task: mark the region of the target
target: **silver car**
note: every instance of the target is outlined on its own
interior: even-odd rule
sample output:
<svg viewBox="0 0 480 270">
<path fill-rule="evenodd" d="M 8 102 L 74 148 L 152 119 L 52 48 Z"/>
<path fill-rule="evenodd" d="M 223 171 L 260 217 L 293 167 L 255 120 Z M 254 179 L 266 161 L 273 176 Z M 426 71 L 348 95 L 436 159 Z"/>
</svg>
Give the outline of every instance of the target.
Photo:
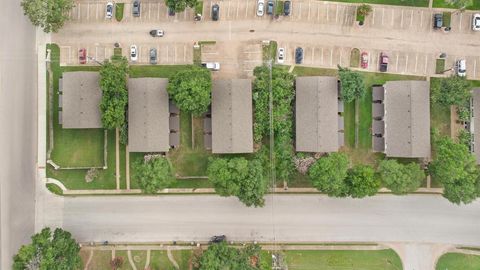
<svg viewBox="0 0 480 270">
<path fill-rule="evenodd" d="M 136 0 L 133 2 L 132 13 L 134 17 L 139 17 L 140 15 L 141 9 L 140 5 L 140 1 L 138 0 Z"/>
<path fill-rule="evenodd" d="M 150 54 L 148 55 L 150 55 L 149 60 L 150 58 L 150 64 L 157 64 L 157 49 L 155 48 L 151 48 L 150 50 Z"/>
</svg>

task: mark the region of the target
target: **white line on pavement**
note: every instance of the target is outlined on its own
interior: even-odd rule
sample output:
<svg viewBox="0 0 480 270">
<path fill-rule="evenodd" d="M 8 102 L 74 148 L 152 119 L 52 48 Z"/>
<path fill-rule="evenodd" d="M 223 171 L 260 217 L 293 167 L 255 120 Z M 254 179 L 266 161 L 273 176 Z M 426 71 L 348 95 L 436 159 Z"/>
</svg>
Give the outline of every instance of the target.
<svg viewBox="0 0 480 270">
<path fill-rule="evenodd" d="M 425 61 L 424 74 L 426 75 L 427 74 L 428 62 L 428 55 L 425 55 Z"/>
<path fill-rule="evenodd" d="M 395 9 L 392 9 L 391 23 L 392 27 L 394 25 L 395 13 Z"/>
<path fill-rule="evenodd" d="M 459 28 L 460 32 L 462 28 L 462 23 L 463 13 L 460 13 L 460 17 Z"/>
<path fill-rule="evenodd" d="M 177 48 L 175 44 L 174 46 L 174 64 L 176 64 L 177 52 Z"/>
<path fill-rule="evenodd" d="M 150 18 L 151 10 L 151 2 L 148 2 L 148 18 L 150 21 L 151 16 Z"/>
<path fill-rule="evenodd" d="M 80 8 L 81 4 L 79 2 L 78 5 L 78 14 L 77 12 L 78 16 L 78 20 L 80 20 L 81 14 L 80 16 L 81 12 L 81 6 Z"/>
<path fill-rule="evenodd" d="M 315 47 L 313 47 L 312 50 L 312 65 L 315 61 L 314 60 L 315 51 Z"/>
<path fill-rule="evenodd" d="M 416 53 L 415 61 L 415 65 L 414 72 L 415 74 L 417 72 L 418 58 L 418 53 Z"/>
<path fill-rule="evenodd" d="M 86 17 L 87 21 L 89 20 L 90 10 L 90 5 L 91 4 L 87 3 L 87 19 Z"/>
<path fill-rule="evenodd" d="M 375 19 L 376 11 L 378 9 L 373 8 L 373 12 L 371 13 L 373 13 L 372 18 L 372 25 L 376 24 L 375 23 Z M 357 7 L 356 9 L 358 9 Z"/>
<path fill-rule="evenodd" d="M 231 18 L 230 17 L 230 7 L 231 1 L 229 1 L 228 4 L 227 15 L 227 19 Z"/>
<path fill-rule="evenodd" d="M 240 1 L 237 1 L 236 16 L 235 18 L 238 18 L 238 14 L 240 7 L 239 9 Z"/>
<path fill-rule="evenodd" d="M 311 5 L 311 1 L 309 1 L 308 4 L 308 21 L 310 21 L 310 13 Z"/>
<path fill-rule="evenodd" d="M 423 15 L 424 13 L 422 9 L 421 13 L 420 22 L 420 27 L 424 26 L 423 25 Z"/>
<path fill-rule="evenodd" d="M 247 18 L 248 14 L 249 0 L 246 0 L 246 5 L 245 14 L 245 18 Z"/>
<path fill-rule="evenodd" d="M 335 18 L 335 22 L 338 22 L 338 10 L 339 6 L 337 3 L 336 8 L 336 13 Z"/>
<path fill-rule="evenodd" d="M 412 9 L 411 13 L 410 22 L 410 27 L 414 26 L 413 25 L 414 12 Z"/>
<path fill-rule="evenodd" d="M 409 56 L 408 54 L 406 55 L 405 66 L 404 73 L 406 73 L 408 68 L 408 64 Z"/>
<path fill-rule="evenodd" d="M 404 11 L 402 8 L 401 15 L 401 20 L 400 27 L 403 28 L 404 15 Z"/>
<path fill-rule="evenodd" d="M 333 66 L 333 49 L 329 49 L 331 50 L 330 59 L 330 66 Z"/>
<path fill-rule="evenodd" d="M 317 22 L 321 21 L 320 20 L 320 4 L 317 3 Z"/>
<path fill-rule="evenodd" d="M 382 23 L 382 27 L 384 24 L 384 20 L 385 10 L 386 9 L 382 8 L 382 17 L 381 21 Z"/>
<path fill-rule="evenodd" d="M 95 10 L 95 19 L 98 20 L 98 7 L 99 3 L 96 3 L 95 6 L 96 7 Z"/>
<path fill-rule="evenodd" d="M 299 12 L 299 18 L 297 19 L 301 19 L 302 9 L 302 4 L 300 1 L 299 5 L 300 3 Z"/>
<path fill-rule="evenodd" d="M 184 45 L 184 63 L 186 63 L 186 59 L 187 51 L 186 45 Z"/>
<path fill-rule="evenodd" d="M 475 58 L 474 63 L 473 69 L 475 70 L 473 70 L 474 72 L 473 71 L 474 77 L 475 79 L 477 76 L 476 69 L 477 61 Z"/>
<path fill-rule="evenodd" d="M 324 50 L 322 46 L 321 51 L 321 65 L 323 65 L 324 61 L 324 55 L 323 54 Z"/>
<path fill-rule="evenodd" d="M 327 3 L 326 6 L 327 4 L 326 13 L 326 17 L 328 23 L 329 20 L 329 8 Z"/>
<path fill-rule="evenodd" d="M 395 71 L 398 72 L 398 68 L 399 56 L 399 52 L 397 52 L 396 57 L 396 66 Z"/>
</svg>

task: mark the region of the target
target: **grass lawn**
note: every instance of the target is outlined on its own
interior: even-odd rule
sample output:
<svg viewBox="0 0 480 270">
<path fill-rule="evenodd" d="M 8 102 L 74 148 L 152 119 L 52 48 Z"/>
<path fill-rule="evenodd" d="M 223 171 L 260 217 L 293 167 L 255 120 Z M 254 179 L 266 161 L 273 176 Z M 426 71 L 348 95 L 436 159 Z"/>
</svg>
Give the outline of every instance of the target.
<svg viewBox="0 0 480 270">
<path fill-rule="evenodd" d="M 275 62 L 277 50 L 277 42 L 275 41 L 270 41 L 269 45 L 262 45 L 262 59 L 265 61 L 270 60 L 274 60 Z"/>
<path fill-rule="evenodd" d="M 103 167 L 104 151 L 104 129 L 63 129 L 57 122 L 58 117 L 54 117 L 54 147 L 50 158 L 57 164 L 62 167 Z M 54 115 L 58 115 L 58 110 L 55 110 Z"/>
<path fill-rule="evenodd" d="M 434 73 L 438 74 L 442 74 L 445 69 L 445 59 L 436 59 L 436 69 L 435 67 L 436 72 Z"/>
<path fill-rule="evenodd" d="M 427 0 L 325 0 L 328 1 L 338 2 L 359 3 L 382 4 L 389 5 L 411 6 L 424 7 L 428 7 L 429 1 Z"/>
<path fill-rule="evenodd" d="M 169 260 L 167 255 L 167 251 L 163 250 L 157 250 L 153 251 L 152 249 L 151 253 L 150 266 L 152 270 L 172 270 L 176 269 L 174 267 Z"/>
<path fill-rule="evenodd" d="M 115 17 L 118 22 L 119 22 L 123 19 L 124 11 L 124 5 L 126 4 L 122 3 L 116 3 L 115 6 Z"/>
<path fill-rule="evenodd" d="M 441 135 L 450 136 L 451 132 L 450 121 L 450 108 L 447 106 L 442 105 L 434 103 L 431 103 L 430 109 L 431 111 L 431 127 L 434 128 L 438 129 Z"/>
<path fill-rule="evenodd" d="M 110 264 L 112 251 L 103 251 L 97 250 L 95 251 L 94 251 L 92 259 L 89 266 L 88 270 L 109 269 L 110 269 Z M 88 259 L 90 252 L 91 251 L 83 250 L 80 252 L 84 265 L 85 265 Z"/>
<path fill-rule="evenodd" d="M 436 266 L 436 270 L 476 270 L 480 269 L 480 256 L 476 255 L 470 255 L 458 253 L 447 253 L 440 257 L 438 261 Z"/>
<path fill-rule="evenodd" d="M 203 1 L 198 1 L 196 4 L 195 9 L 195 13 L 198 14 L 203 14 Z"/>
<path fill-rule="evenodd" d="M 344 104 L 344 114 L 343 112 L 344 120 L 344 127 L 345 145 L 352 148 L 355 147 L 355 105 L 356 101 L 352 101 L 354 102 Z"/>
<path fill-rule="evenodd" d="M 147 251 L 145 250 L 132 250 L 131 252 L 133 261 L 137 269 L 145 269 L 146 259 L 147 261 Z"/>
<path fill-rule="evenodd" d="M 275 6 L 275 15 L 278 16 L 284 15 L 284 1 L 276 1 Z"/>
<path fill-rule="evenodd" d="M 55 194 L 59 195 L 63 195 L 63 190 L 59 187 L 56 185 L 55 184 L 47 183 L 46 186 L 49 191 Z"/>
<path fill-rule="evenodd" d="M 133 270 L 133 269 L 130 264 L 128 257 L 128 254 L 126 250 L 116 250 L 115 255 L 117 257 L 122 257 L 123 259 L 123 266 L 118 270 Z M 106 268 L 109 269 L 111 268 Z M 141 269 L 143 269 L 142 267 Z"/>
<path fill-rule="evenodd" d="M 201 65 L 201 46 L 199 45 L 198 47 L 194 47 L 193 50 L 193 61 L 194 65 Z"/>
<path fill-rule="evenodd" d="M 174 250 L 176 251 L 172 251 L 173 256 L 178 264 L 179 265 L 179 269 L 190 269 L 189 264 L 190 266 L 190 260 L 193 254 L 192 250 Z"/>
<path fill-rule="evenodd" d="M 315 270 L 319 269 L 326 270 L 402 270 L 402 263 L 398 255 L 392 250 L 368 251 L 334 251 L 285 251 L 285 254 L 288 267 L 291 270 Z"/>
<path fill-rule="evenodd" d="M 458 9 L 449 3 L 451 2 L 447 0 L 446 0 L 433 0 L 433 7 L 436 8 L 447 8 Z M 468 6 L 467 5 L 467 9 L 474 10 L 480 10 L 480 1 L 478 0 L 472 0 L 472 5 Z"/>
<path fill-rule="evenodd" d="M 290 182 L 288 182 L 288 186 L 289 188 L 302 187 L 313 187 L 313 185 L 311 181 L 308 177 L 307 175 L 304 175 L 295 170 L 295 171 L 292 178 Z M 281 181 L 277 181 L 277 187 L 283 187 L 283 182 Z"/>
<path fill-rule="evenodd" d="M 450 12 L 443 12 L 443 27 L 450 27 L 451 25 L 451 19 L 452 13 Z"/>
<path fill-rule="evenodd" d="M 353 67 L 358 68 L 360 64 L 360 50 L 358 48 L 354 48 L 351 50 L 350 67 Z"/>
</svg>

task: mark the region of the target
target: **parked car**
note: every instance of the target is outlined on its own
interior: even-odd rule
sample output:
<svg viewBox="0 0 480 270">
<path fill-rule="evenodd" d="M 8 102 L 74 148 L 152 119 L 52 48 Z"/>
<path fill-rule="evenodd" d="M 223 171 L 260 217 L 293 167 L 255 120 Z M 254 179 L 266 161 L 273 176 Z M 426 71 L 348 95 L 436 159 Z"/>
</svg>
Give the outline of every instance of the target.
<svg viewBox="0 0 480 270">
<path fill-rule="evenodd" d="M 135 45 L 131 45 L 130 50 L 130 60 L 134 62 L 138 60 L 137 46 Z"/>
<path fill-rule="evenodd" d="M 466 60 L 464 59 L 459 59 L 461 60 L 457 60 L 455 66 L 456 73 L 458 76 L 465 77 L 466 75 Z"/>
<path fill-rule="evenodd" d="M 140 2 L 139 0 L 135 0 L 133 3 L 132 11 L 132 15 L 135 17 L 139 17 L 141 12 Z"/>
<path fill-rule="evenodd" d="M 369 56 L 367 52 L 362 52 L 361 55 L 361 67 L 365 69 L 369 67 L 368 66 Z"/>
<path fill-rule="evenodd" d="M 157 64 L 157 49 L 155 48 L 151 48 L 150 51 L 150 64 Z"/>
<path fill-rule="evenodd" d="M 257 7 L 257 16 L 263 16 L 264 14 L 264 8 L 265 10 L 264 5 L 265 4 L 264 0 L 258 0 Z"/>
<path fill-rule="evenodd" d="M 478 13 L 473 15 L 472 24 L 472 30 L 476 31 L 480 31 L 480 13 Z"/>
<path fill-rule="evenodd" d="M 224 235 L 217 235 L 219 236 L 215 236 L 211 237 L 210 242 L 209 240 L 210 245 L 212 243 L 219 243 L 225 241 L 226 241 L 226 236 Z"/>
<path fill-rule="evenodd" d="M 434 21 L 433 25 L 434 29 L 438 29 L 442 27 L 443 25 L 443 14 L 434 14 Z"/>
<path fill-rule="evenodd" d="M 291 1 L 287 1 L 289 0 L 285 1 L 284 2 L 284 14 L 285 16 L 289 16 L 291 12 Z"/>
<path fill-rule="evenodd" d="M 218 4 L 214 4 L 212 7 L 212 20 L 214 21 L 218 21 L 219 19 L 219 6 Z"/>
<path fill-rule="evenodd" d="M 379 64 L 379 70 L 382 72 L 386 72 L 388 70 L 388 66 L 389 58 L 384 52 L 380 53 Z"/>
<path fill-rule="evenodd" d="M 113 16 L 113 4 L 112 2 L 108 2 L 106 5 L 106 19 L 111 19 Z"/>
<path fill-rule="evenodd" d="M 156 29 L 152 30 L 149 32 L 152 37 L 163 37 L 164 35 L 164 31 L 159 29 Z"/>
<path fill-rule="evenodd" d="M 82 64 L 86 64 L 87 61 L 86 50 L 85 48 L 81 48 L 80 50 L 79 48 L 78 58 L 79 56 L 79 63 Z"/>
<path fill-rule="evenodd" d="M 202 66 L 210 70 L 216 71 L 220 70 L 220 63 L 216 62 L 205 62 L 207 63 L 202 63 Z"/>
<path fill-rule="evenodd" d="M 297 64 L 301 64 L 303 60 L 303 48 L 299 47 L 297 47 L 295 51 L 295 63 Z"/>
<path fill-rule="evenodd" d="M 267 5 L 267 14 L 269 15 L 273 15 L 274 11 L 274 1 L 272 0 L 268 0 Z"/>
<path fill-rule="evenodd" d="M 279 48 L 278 51 L 278 57 L 277 62 L 280 64 L 284 63 L 285 55 L 285 49 L 283 48 Z"/>
</svg>

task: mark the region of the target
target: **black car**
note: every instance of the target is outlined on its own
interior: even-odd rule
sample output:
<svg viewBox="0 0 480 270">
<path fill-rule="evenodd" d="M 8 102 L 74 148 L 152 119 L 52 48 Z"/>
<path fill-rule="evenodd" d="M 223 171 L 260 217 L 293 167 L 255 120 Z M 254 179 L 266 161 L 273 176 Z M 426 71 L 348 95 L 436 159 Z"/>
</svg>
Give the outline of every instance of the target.
<svg viewBox="0 0 480 270">
<path fill-rule="evenodd" d="M 443 15 L 441 14 L 434 14 L 434 22 L 433 27 L 436 29 L 438 29 L 442 27 L 443 25 Z"/>
<path fill-rule="evenodd" d="M 303 60 L 303 48 L 299 47 L 297 47 L 295 51 L 295 63 L 297 64 L 301 64 Z"/>
<path fill-rule="evenodd" d="M 214 4 L 212 7 L 212 20 L 214 21 L 218 21 L 219 17 L 219 6 L 218 4 Z"/>
<path fill-rule="evenodd" d="M 286 16 L 290 15 L 291 11 L 291 1 L 285 1 L 284 4 L 284 15 Z"/>
<path fill-rule="evenodd" d="M 224 235 L 217 235 L 219 236 L 215 236 L 211 237 L 210 241 L 208 242 L 211 243 L 219 243 L 225 241 L 226 241 L 226 236 Z"/>
<path fill-rule="evenodd" d="M 272 0 L 268 0 L 267 5 L 267 14 L 272 15 L 274 12 L 274 1 Z"/>
</svg>

